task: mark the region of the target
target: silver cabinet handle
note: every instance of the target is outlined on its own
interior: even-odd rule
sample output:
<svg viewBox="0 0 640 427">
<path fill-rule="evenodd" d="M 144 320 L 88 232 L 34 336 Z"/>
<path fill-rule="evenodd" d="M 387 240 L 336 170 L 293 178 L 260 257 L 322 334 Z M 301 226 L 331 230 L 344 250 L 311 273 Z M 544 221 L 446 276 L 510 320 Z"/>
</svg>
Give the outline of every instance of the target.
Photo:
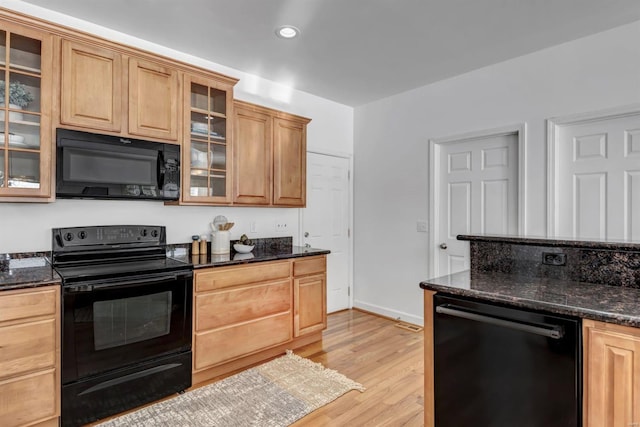
<svg viewBox="0 0 640 427">
<path fill-rule="evenodd" d="M 439 246 L 441 249 L 446 250 L 448 247 L 446 243 L 441 243 Z"/>
<path fill-rule="evenodd" d="M 304 235 L 304 237 L 309 237 L 309 232 L 305 232 Z"/>
</svg>

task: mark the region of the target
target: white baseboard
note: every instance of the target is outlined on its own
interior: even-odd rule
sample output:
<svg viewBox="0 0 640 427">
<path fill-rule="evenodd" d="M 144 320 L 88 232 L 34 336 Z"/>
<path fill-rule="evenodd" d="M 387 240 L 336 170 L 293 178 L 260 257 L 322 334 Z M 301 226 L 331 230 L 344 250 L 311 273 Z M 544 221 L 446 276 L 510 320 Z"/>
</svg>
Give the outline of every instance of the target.
<svg viewBox="0 0 640 427">
<path fill-rule="evenodd" d="M 424 326 L 424 317 L 417 316 L 404 312 L 383 307 L 357 300 L 354 300 L 354 307 L 357 308 L 374 313 L 387 317 L 400 320 L 406 322 L 417 325 Z"/>
</svg>

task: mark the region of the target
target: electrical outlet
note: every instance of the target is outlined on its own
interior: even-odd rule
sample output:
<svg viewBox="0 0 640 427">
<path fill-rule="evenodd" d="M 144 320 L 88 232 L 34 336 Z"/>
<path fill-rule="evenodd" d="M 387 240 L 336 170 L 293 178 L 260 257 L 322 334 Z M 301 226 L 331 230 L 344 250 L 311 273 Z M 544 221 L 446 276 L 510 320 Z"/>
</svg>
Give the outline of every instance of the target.
<svg viewBox="0 0 640 427">
<path fill-rule="evenodd" d="M 562 253 L 556 253 L 542 252 L 542 263 L 547 265 L 558 266 L 562 266 L 566 265 L 566 254 Z"/>
<path fill-rule="evenodd" d="M 250 232 L 252 233 L 256 233 L 257 231 L 256 222 L 254 221 L 253 220 L 250 224 Z"/>
<path fill-rule="evenodd" d="M 280 233 L 284 233 L 288 231 L 288 225 L 286 222 L 282 221 L 276 221 L 275 224 L 275 231 Z"/>
</svg>

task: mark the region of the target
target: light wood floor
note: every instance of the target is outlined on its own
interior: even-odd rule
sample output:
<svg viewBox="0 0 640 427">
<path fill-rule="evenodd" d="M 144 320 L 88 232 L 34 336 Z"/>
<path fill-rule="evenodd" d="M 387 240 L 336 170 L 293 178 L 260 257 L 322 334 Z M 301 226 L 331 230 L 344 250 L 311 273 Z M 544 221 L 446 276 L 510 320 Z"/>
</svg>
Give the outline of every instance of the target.
<svg viewBox="0 0 640 427">
<path fill-rule="evenodd" d="M 363 426 L 372 427 L 416 427 L 424 425 L 424 386 L 423 331 L 415 332 L 396 327 L 395 321 L 356 310 L 347 310 L 328 315 L 328 327 L 323 333 L 323 341 L 294 350 L 296 354 L 323 364 L 327 368 L 336 370 L 367 387 L 365 392 L 350 391 L 333 402 L 317 410 L 292 425 L 296 427 L 346 426 L 353 427 Z M 140 408 L 136 408 L 88 425 L 92 426 Z M 177 396 L 171 395 L 162 400 Z"/>
<path fill-rule="evenodd" d="M 398 322 L 354 310 L 348 310 L 328 315 L 328 329 L 323 333 L 323 341 L 298 349 L 295 353 L 331 368 L 364 385 L 367 390 L 363 393 L 351 391 L 295 423 L 294 427 L 323 426 L 424 426 L 424 388 L 423 331 L 413 332 L 394 326 Z"/>
</svg>

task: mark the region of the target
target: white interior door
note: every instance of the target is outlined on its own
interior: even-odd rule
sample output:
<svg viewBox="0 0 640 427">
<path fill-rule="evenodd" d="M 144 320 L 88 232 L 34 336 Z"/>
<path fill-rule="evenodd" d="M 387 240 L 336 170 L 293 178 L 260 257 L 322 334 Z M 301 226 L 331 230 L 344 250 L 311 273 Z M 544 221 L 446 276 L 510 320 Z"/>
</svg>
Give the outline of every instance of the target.
<svg viewBox="0 0 640 427">
<path fill-rule="evenodd" d="M 554 153 L 555 173 L 555 191 L 554 200 L 555 222 L 551 233 L 556 236 L 583 239 L 594 239 L 640 240 L 640 111 L 636 114 L 626 115 L 598 120 L 594 119 L 558 126 Z"/>
<path fill-rule="evenodd" d="M 346 158 L 312 153 L 307 153 L 307 206 L 302 211 L 302 230 L 304 238 L 304 243 L 316 248 L 328 249 L 332 252 L 327 256 L 327 309 L 329 313 L 350 307 L 350 238 L 349 225 L 350 221 L 349 174 L 350 160 Z"/>
<path fill-rule="evenodd" d="M 439 276 L 469 269 L 469 244 L 465 241 L 457 241 L 456 236 L 460 234 L 514 234 L 518 232 L 518 133 L 512 133 L 491 135 L 437 144 L 434 159 L 437 172 L 436 183 L 433 189 L 436 193 L 433 198 L 435 219 L 434 234 L 435 271 L 435 275 Z"/>
</svg>

